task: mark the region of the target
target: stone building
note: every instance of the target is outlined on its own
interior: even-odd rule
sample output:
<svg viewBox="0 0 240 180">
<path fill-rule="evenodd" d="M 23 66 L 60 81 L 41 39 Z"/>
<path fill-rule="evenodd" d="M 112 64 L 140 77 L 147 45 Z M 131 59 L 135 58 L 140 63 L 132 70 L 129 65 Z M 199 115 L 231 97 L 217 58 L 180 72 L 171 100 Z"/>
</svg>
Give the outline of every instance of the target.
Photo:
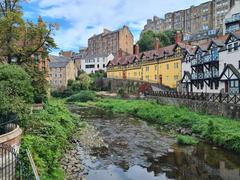
<svg viewBox="0 0 240 180">
<path fill-rule="evenodd" d="M 103 33 L 97 35 L 93 35 L 92 37 L 88 39 L 88 55 L 94 56 L 98 56 L 102 54 L 107 54 L 107 55 L 111 54 L 115 55 L 121 49 L 125 52 L 129 54 L 132 54 L 133 52 L 133 43 L 134 39 L 132 34 L 128 27 L 127 26 L 123 26 L 122 28 L 115 31 L 111 31 L 106 29 L 104 29 Z"/>
<path fill-rule="evenodd" d="M 49 78 L 52 91 L 53 90 L 62 90 L 66 88 L 68 83 L 68 80 L 75 80 L 76 76 L 76 69 L 74 63 L 74 62 L 72 59 L 64 57 L 65 56 L 49 56 L 50 61 L 49 66 Z"/>
<path fill-rule="evenodd" d="M 164 20 L 156 16 L 153 17 L 153 20 L 149 19 L 148 18 L 147 23 L 144 27 L 142 33 L 151 30 L 155 32 L 162 32 L 168 30 L 179 30 L 183 31 L 184 35 L 190 35 L 206 32 L 210 34 L 212 30 L 219 30 L 222 34 L 223 26 L 223 21 L 225 16 L 237 0 L 213 0 L 201 4 L 197 6 L 191 6 L 190 8 L 183 10 L 179 10 L 174 12 L 170 12 L 166 14 Z"/>
<path fill-rule="evenodd" d="M 240 1 L 236 1 L 235 4 L 227 14 L 225 17 L 224 22 L 225 25 L 224 26 L 223 30 L 224 34 L 237 31 L 238 30 L 240 30 Z"/>
</svg>

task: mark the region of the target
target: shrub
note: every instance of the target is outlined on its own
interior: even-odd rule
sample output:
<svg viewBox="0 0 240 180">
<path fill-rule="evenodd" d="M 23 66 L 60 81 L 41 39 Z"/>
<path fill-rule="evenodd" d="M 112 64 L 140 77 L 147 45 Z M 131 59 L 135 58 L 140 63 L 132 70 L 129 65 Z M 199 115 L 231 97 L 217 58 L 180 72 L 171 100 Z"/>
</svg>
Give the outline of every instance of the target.
<svg viewBox="0 0 240 180">
<path fill-rule="evenodd" d="M 127 97 L 127 93 L 125 89 L 126 88 L 119 88 L 117 92 L 118 95 L 122 98 L 126 98 Z"/>
<path fill-rule="evenodd" d="M 81 91 L 80 93 L 73 95 L 68 98 L 67 99 L 68 102 L 81 102 L 94 101 L 96 97 L 96 94 L 92 91 Z"/>
<path fill-rule="evenodd" d="M 13 65 L 0 65 L 0 115 L 12 113 L 13 113 L 17 114 L 22 120 L 22 117 L 30 111 L 30 106 L 29 106 L 33 101 L 33 89 L 31 83 L 31 78 L 21 67 Z"/>
<path fill-rule="evenodd" d="M 64 179 L 64 173 L 60 165 L 59 161 L 63 154 L 65 149 L 69 144 L 70 140 L 69 139 L 75 129 L 77 124 L 77 120 L 71 114 L 67 109 L 63 101 L 57 100 L 50 100 L 45 106 L 43 110 L 36 114 L 29 115 L 27 118 L 27 122 L 25 126 L 25 130 L 24 134 L 22 138 L 21 150 L 28 149 L 31 151 L 34 160 L 39 171 L 40 176 L 42 180 L 55 179 Z M 27 158 L 25 163 L 28 163 Z M 25 154 L 22 151 L 21 154 Z"/>
<path fill-rule="evenodd" d="M 193 145 L 198 144 L 198 141 L 194 138 L 190 136 L 181 136 L 183 135 L 177 137 L 177 142 L 182 145 Z"/>
</svg>

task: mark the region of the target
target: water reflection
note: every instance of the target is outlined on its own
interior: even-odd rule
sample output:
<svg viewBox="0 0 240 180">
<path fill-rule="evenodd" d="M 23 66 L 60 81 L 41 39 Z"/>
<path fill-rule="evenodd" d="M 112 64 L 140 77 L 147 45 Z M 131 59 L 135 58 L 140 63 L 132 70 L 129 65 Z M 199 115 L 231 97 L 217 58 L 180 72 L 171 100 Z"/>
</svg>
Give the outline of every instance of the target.
<svg viewBox="0 0 240 180">
<path fill-rule="evenodd" d="M 161 132 L 141 121 L 131 118 L 122 117 L 107 113 L 105 111 L 93 109 L 74 109 L 75 112 L 84 117 L 96 128 L 109 146 L 108 153 L 106 156 L 101 156 L 98 151 L 93 155 L 97 156 L 97 166 L 90 167 L 88 172 L 87 179 L 91 180 L 163 180 L 168 179 L 187 180 L 240 180 L 240 155 L 225 151 L 203 143 L 195 147 L 191 146 L 179 146 L 174 143 L 172 138 L 164 136 Z M 166 153 L 167 149 L 172 147 L 174 151 L 170 153 Z"/>
</svg>

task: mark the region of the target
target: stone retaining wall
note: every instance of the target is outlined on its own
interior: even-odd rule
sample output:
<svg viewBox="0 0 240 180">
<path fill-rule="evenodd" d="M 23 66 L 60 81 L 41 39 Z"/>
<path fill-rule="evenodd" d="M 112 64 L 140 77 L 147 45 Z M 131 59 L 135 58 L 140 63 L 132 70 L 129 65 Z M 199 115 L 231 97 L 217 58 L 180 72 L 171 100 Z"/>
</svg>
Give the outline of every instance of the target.
<svg viewBox="0 0 240 180">
<path fill-rule="evenodd" d="M 184 99 L 177 98 L 163 97 L 149 96 L 150 99 L 157 99 L 160 104 L 164 104 L 178 106 L 178 107 L 183 106 L 188 108 L 192 110 L 192 111 L 209 114 L 210 115 L 215 115 L 227 117 L 240 120 L 240 106 L 238 105 L 222 103 L 212 102 L 203 101 Z"/>
<path fill-rule="evenodd" d="M 18 126 L 17 128 L 10 132 L 2 135 L 0 135 L 0 144 L 6 144 L 11 146 L 15 148 L 15 150 L 19 150 L 18 149 L 20 145 L 21 136 L 22 132 L 21 128 Z"/>
</svg>

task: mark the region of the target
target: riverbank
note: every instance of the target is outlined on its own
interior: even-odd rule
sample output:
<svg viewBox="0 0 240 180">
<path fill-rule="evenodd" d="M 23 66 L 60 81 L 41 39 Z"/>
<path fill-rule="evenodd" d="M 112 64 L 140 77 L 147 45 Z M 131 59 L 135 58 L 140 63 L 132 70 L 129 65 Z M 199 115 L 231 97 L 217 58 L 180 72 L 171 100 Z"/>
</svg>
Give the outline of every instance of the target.
<svg viewBox="0 0 240 180">
<path fill-rule="evenodd" d="M 38 169 L 41 179 L 44 180 L 58 179 L 59 180 L 64 179 L 64 171 L 60 164 L 60 160 L 66 149 L 71 146 L 72 138 L 72 134 L 76 131 L 79 126 L 80 120 L 71 114 L 67 108 L 64 101 L 55 99 L 50 99 L 44 106 L 43 110 L 36 112 L 28 116 L 26 120 L 26 124 L 24 128 L 24 134 L 22 138 L 21 149 L 29 149 L 31 152 L 34 160 Z M 79 132 L 81 129 L 78 128 Z"/>
<path fill-rule="evenodd" d="M 185 128 L 190 129 L 189 133 L 193 136 L 197 136 L 209 143 L 213 143 L 214 145 L 223 147 L 236 152 L 240 152 L 240 121 L 235 121 L 231 119 L 221 117 L 205 115 L 193 112 L 186 108 L 181 108 L 173 106 L 161 105 L 157 104 L 155 101 L 135 100 L 128 100 L 108 98 L 109 99 L 99 99 L 93 102 L 83 103 L 77 103 L 78 105 L 83 106 L 94 106 L 110 110 L 116 113 L 122 113 L 136 117 L 141 119 L 147 121 L 154 123 L 160 126 L 164 126 L 170 129 L 174 129 Z"/>
</svg>

